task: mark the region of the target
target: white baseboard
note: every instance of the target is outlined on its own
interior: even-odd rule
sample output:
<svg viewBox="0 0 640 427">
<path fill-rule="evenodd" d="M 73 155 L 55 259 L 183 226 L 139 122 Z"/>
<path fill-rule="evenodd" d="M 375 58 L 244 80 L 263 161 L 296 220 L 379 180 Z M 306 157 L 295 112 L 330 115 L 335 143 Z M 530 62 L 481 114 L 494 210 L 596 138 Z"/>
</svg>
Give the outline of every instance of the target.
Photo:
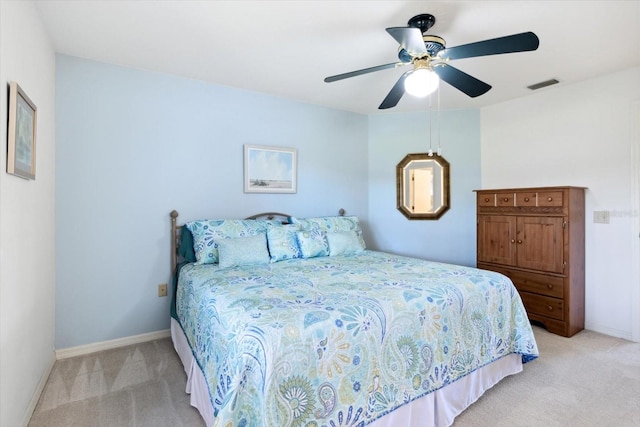
<svg viewBox="0 0 640 427">
<path fill-rule="evenodd" d="M 170 329 L 127 337 L 106 341 L 58 350 L 55 351 L 55 355 L 57 360 L 84 355 L 100 351 L 146 342 L 170 337 Z"/>
<path fill-rule="evenodd" d="M 40 379 L 38 383 L 30 401 L 25 411 L 24 416 L 22 423 L 22 427 L 27 427 L 34 412 L 41 395 L 43 392 L 49 377 L 56 361 L 55 353 L 52 353 L 48 366 L 43 374 Z"/>
<path fill-rule="evenodd" d="M 601 325 L 585 324 L 585 330 L 589 330 L 603 334 L 618 338 L 621 338 L 629 341 L 633 341 L 632 339 L 632 335 L 630 331 L 625 331 Z"/>
</svg>

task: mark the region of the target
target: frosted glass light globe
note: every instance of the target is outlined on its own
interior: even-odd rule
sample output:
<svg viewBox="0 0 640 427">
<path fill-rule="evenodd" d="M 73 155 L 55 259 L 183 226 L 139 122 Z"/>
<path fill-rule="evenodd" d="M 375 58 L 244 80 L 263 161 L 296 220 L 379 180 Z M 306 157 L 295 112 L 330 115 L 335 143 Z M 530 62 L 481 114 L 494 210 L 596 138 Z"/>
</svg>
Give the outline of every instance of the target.
<svg viewBox="0 0 640 427">
<path fill-rule="evenodd" d="M 406 78 L 404 83 L 405 91 L 411 95 L 418 97 L 424 97 L 434 92 L 439 87 L 439 78 L 437 74 L 431 70 L 426 68 L 418 68 L 410 73 Z"/>
</svg>

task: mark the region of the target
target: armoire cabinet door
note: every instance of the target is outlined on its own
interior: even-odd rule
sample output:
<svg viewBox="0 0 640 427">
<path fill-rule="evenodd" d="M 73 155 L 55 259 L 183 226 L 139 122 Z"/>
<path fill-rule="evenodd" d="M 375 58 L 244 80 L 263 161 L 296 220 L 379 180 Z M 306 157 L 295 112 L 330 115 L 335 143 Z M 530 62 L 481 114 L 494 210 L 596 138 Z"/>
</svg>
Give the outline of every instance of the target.
<svg viewBox="0 0 640 427">
<path fill-rule="evenodd" d="M 539 270 L 557 273 L 563 273 L 563 218 L 559 217 L 525 217 L 517 218 L 517 231 L 516 235 L 517 249 L 517 266 L 528 269 Z"/>
<path fill-rule="evenodd" d="M 516 217 L 511 216 L 493 215 L 483 215 L 478 217 L 478 261 L 508 265 L 516 265 L 516 243 L 515 239 L 516 233 Z"/>
</svg>

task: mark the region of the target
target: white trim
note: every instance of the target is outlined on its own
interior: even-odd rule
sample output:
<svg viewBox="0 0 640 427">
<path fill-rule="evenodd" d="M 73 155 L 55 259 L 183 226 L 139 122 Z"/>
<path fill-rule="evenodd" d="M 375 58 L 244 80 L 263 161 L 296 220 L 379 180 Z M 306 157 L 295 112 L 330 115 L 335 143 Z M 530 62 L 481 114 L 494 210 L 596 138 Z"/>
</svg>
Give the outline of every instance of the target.
<svg viewBox="0 0 640 427">
<path fill-rule="evenodd" d="M 631 213 L 632 217 L 631 224 L 632 241 L 631 254 L 632 258 L 631 285 L 631 341 L 640 342 L 640 102 L 634 102 L 632 109 L 632 117 L 631 122 L 633 127 L 631 138 L 631 151 L 630 155 L 631 163 L 631 174 L 632 178 L 631 187 Z"/>
<path fill-rule="evenodd" d="M 50 361 L 45 371 L 41 377 L 36 387 L 29 403 L 25 411 L 24 416 L 22 423 L 21 422 L 22 427 L 28 427 L 28 425 L 34 412 L 38 402 L 43 392 L 52 370 L 56 361 L 55 353 L 52 352 Z"/>
<path fill-rule="evenodd" d="M 624 339 L 629 341 L 633 341 L 631 333 L 629 330 L 624 330 L 616 328 L 612 328 L 608 326 L 600 324 L 585 324 L 585 330 L 587 330 L 599 333 L 613 337 Z"/>
<path fill-rule="evenodd" d="M 82 355 L 85 355 L 96 352 L 150 341 L 170 337 L 170 329 L 127 337 L 106 341 L 58 350 L 55 351 L 56 359 L 59 360 Z"/>
</svg>

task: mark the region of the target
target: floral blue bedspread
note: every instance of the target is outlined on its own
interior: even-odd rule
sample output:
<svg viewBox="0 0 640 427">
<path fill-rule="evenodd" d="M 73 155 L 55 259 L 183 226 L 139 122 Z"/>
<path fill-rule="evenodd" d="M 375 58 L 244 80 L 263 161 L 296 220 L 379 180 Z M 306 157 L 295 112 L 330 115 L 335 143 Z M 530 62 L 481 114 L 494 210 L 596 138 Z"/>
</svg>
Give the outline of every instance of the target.
<svg viewBox="0 0 640 427">
<path fill-rule="evenodd" d="M 213 265 L 187 265 L 181 271 L 177 294 L 177 315 L 208 384 L 217 426 L 364 426 L 404 404 L 440 388 L 510 353 L 521 354 L 524 363 L 537 357 L 538 349 L 522 303 L 510 280 L 497 273 L 460 266 L 431 262 L 368 250 L 358 255 L 289 260 L 270 264 L 224 268 Z"/>
</svg>

